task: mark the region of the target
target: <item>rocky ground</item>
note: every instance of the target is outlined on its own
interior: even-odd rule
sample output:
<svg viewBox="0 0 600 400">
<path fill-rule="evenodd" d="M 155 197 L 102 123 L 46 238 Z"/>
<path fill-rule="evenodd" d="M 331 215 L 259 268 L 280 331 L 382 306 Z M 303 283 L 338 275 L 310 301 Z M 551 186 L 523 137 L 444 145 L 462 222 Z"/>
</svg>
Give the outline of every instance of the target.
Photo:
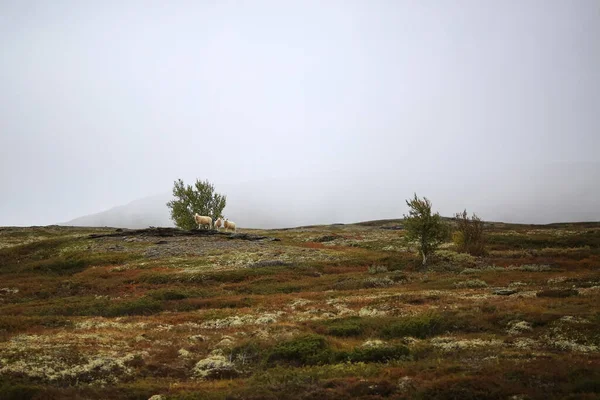
<svg viewBox="0 0 600 400">
<path fill-rule="evenodd" d="M 39 227 L 29 228 L 0 228 L 0 398 L 10 398 L 177 399 L 349 398 L 496 399 L 599 398 L 600 389 L 600 223 L 539 226 L 492 224 L 488 227 L 488 256 L 476 257 L 455 252 L 450 242 L 443 245 L 427 269 L 421 269 L 412 249 L 404 242 L 401 221 L 377 221 L 370 223 L 262 231 L 242 230 L 242 235 L 219 234 L 165 235 L 98 228 Z"/>
</svg>

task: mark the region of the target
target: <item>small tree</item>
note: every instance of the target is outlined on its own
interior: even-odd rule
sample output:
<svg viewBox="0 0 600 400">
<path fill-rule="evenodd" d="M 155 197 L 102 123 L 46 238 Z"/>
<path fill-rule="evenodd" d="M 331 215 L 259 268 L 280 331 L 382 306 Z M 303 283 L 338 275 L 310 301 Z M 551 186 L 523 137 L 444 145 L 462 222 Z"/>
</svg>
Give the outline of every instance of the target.
<svg viewBox="0 0 600 400">
<path fill-rule="evenodd" d="M 454 233 L 452 238 L 458 252 L 468 253 L 476 256 L 485 254 L 484 222 L 474 213 L 470 219 L 465 209 L 462 213 L 455 214 L 455 220 L 457 229 Z"/>
<path fill-rule="evenodd" d="M 431 209 L 431 202 L 426 198 L 421 199 L 415 194 L 413 199 L 405 201 L 409 207 L 409 214 L 404 216 L 404 226 L 406 230 L 405 238 L 409 241 L 417 243 L 418 249 L 422 256 L 422 264 L 426 265 L 427 259 L 444 240 L 448 235 L 448 229 L 438 213 L 432 214 Z"/>
<path fill-rule="evenodd" d="M 195 212 L 200 215 L 209 216 L 214 220 L 222 215 L 222 212 L 226 205 L 226 196 L 214 192 L 214 186 L 207 180 L 202 182 L 197 179 L 194 186 L 189 185 L 185 186 L 183 180 L 179 179 L 174 182 L 173 195 L 176 199 L 169 201 L 167 204 L 170 210 L 171 218 L 177 227 L 188 230 L 194 229 L 197 225 L 194 218 Z"/>
</svg>

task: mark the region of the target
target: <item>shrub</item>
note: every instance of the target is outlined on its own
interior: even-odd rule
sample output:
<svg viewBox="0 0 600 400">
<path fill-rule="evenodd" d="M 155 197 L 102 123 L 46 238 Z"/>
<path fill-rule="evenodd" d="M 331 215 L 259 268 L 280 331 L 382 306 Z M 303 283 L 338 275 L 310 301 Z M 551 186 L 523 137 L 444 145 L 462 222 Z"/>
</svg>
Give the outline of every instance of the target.
<svg viewBox="0 0 600 400">
<path fill-rule="evenodd" d="M 392 322 L 384 328 L 381 333 L 384 338 L 394 338 L 410 336 L 420 338 L 424 338 L 435 335 L 442 332 L 445 327 L 444 321 L 440 315 L 432 313 L 426 313 L 416 316 L 402 318 L 396 321 Z"/>
<path fill-rule="evenodd" d="M 305 335 L 277 345 L 269 352 L 266 361 L 267 365 L 271 366 L 279 364 L 285 364 L 298 366 L 313 365 L 320 365 L 345 362 L 386 362 L 395 359 L 403 358 L 409 354 L 409 350 L 406 346 L 400 345 L 395 345 L 375 347 L 357 347 L 349 351 L 338 351 L 331 348 L 324 337 L 317 335 Z"/>
<path fill-rule="evenodd" d="M 446 250 L 439 250 L 435 252 L 435 258 L 441 261 L 447 262 L 453 265 L 462 266 L 475 266 L 477 260 L 471 255 L 467 253 L 458 253 L 454 251 Z"/>
<path fill-rule="evenodd" d="M 326 332 L 329 335 L 341 337 L 347 337 L 358 336 L 362 335 L 365 331 L 367 327 L 365 320 L 359 317 L 348 317 L 350 318 L 330 320 L 326 322 L 327 327 Z"/>
<path fill-rule="evenodd" d="M 317 335 L 305 335 L 293 339 L 289 341 L 278 344 L 272 349 L 267 358 L 267 364 L 272 365 L 280 363 L 284 363 L 296 365 L 312 365 L 329 363 L 332 357 L 332 353 L 324 337 Z"/>
<path fill-rule="evenodd" d="M 453 235 L 452 239 L 458 251 L 462 253 L 468 253 L 476 256 L 485 254 L 484 222 L 474 213 L 470 219 L 465 209 L 462 213 L 458 213 L 455 215 L 455 219 L 457 230 Z"/>
</svg>

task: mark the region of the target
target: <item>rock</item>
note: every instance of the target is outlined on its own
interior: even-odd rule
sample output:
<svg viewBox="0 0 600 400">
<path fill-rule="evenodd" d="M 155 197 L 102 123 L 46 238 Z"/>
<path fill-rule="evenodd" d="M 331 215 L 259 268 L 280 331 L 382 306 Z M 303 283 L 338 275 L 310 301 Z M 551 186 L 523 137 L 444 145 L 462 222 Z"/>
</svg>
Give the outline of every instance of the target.
<svg viewBox="0 0 600 400">
<path fill-rule="evenodd" d="M 515 289 L 503 288 L 493 289 L 493 294 L 497 295 L 501 295 L 506 296 L 511 295 L 517 293 L 517 290 Z"/>
</svg>

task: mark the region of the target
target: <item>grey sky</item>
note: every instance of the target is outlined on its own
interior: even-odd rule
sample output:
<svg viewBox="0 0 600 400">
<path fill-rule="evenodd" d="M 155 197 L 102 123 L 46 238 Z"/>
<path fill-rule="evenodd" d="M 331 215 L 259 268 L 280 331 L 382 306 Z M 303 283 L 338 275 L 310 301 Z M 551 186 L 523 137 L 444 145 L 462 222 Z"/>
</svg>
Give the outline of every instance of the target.
<svg viewBox="0 0 600 400">
<path fill-rule="evenodd" d="M 600 219 L 599 165 L 596 157 L 600 148 L 600 0 L 415 1 L 57 1 L 2 0 L 0 6 L 0 225 L 53 224 L 140 198 L 169 191 L 176 177 L 190 182 L 197 177 L 230 187 L 256 180 L 258 192 L 280 192 L 274 202 L 294 198 L 318 203 L 345 200 L 339 219 L 352 220 L 355 207 L 368 207 L 365 217 L 399 217 L 405 211 L 404 200 L 415 191 L 432 199 L 436 208 L 447 215 L 466 207 L 486 218 L 538 222 L 579 219 Z M 577 210 L 565 215 L 574 200 Z"/>
</svg>

